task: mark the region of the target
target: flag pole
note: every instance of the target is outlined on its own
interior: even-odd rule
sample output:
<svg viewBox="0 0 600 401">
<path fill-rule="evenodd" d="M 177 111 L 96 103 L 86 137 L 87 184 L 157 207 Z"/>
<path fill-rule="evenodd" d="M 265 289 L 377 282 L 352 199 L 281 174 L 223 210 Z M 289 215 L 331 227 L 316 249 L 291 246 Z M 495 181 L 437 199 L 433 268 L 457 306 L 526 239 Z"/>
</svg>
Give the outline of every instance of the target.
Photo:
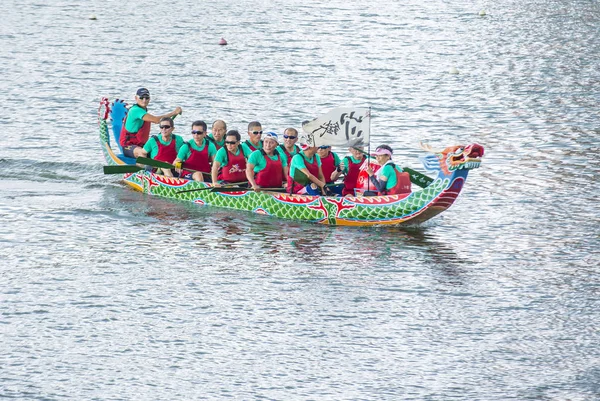
<svg viewBox="0 0 600 401">
<path fill-rule="evenodd" d="M 369 113 L 368 111 L 369 119 L 369 134 L 368 149 L 368 153 L 366 157 L 367 164 L 367 168 L 370 167 L 370 153 L 371 155 L 370 149 L 371 121 L 371 106 L 369 106 Z M 370 191 L 370 179 L 367 179 L 367 190 Z"/>
</svg>

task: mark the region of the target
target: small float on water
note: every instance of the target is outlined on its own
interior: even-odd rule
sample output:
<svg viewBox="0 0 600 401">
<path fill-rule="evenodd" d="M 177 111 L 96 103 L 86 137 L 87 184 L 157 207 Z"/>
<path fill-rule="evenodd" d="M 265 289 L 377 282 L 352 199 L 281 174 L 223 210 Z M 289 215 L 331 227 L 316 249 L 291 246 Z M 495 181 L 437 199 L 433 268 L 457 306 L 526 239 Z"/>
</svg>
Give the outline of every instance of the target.
<svg viewBox="0 0 600 401">
<path fill-rule="evenodd" d="M 124 183 L 138 191 L 157 196 L 204 205 L 242 210 L 275 217 L 330 225 L 361 226 L 418 224 L 428 220 L 449 208 L 461 192 L 469 171 L 480 166 L 484 150 L 482 146 L 477 144 L 452 146 L 438 152 L 429 147 L 423 147 L 430 153 L 421 159 L 427 170 L 438 170 L 437 178 L 432 179 L 413 170 L 404 168 L 411 176 L 411 181 L 421 188 L 406 194 L 378 196 L 348 196 L 344 197 L 328 196 L 296 195 L 267 191 L 255 192 L 250 189 L 216 190 L 208 183 L 159 175 L 136 166 L 134 160 L 115 153 L 110 144 L 109 126 L 118 147 L 121 125 L 127 111 L 124 101 L 116 100 L 111 104 L 107 98 L 103 98 L 100 104 L 98 116 L 100 142 L 107 166 L 123 166 L 116 169 L 130 170 L 123 175 Z M 311 124 L 307 124 L 302 126 L 306 133 Z M 341 126 L 349 126 L 340 120 Z"/>
</svg>

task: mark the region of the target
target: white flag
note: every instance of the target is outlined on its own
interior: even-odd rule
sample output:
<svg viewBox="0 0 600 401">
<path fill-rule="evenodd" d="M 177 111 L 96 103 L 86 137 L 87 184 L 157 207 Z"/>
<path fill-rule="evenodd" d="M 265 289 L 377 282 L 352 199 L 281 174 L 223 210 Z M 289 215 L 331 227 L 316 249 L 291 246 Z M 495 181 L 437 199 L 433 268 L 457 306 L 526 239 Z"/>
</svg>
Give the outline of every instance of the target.
<svg viewBox="0 0 600 401">
<path fill-rule="evenodd" d="M 367 146 L 370 139 L 370 108 L 336 108 L 321 116 L 311 121 L 303 123 L 302 127 L 304 134 L 300 136 L 304 142 L 312 146 L 340 146 L 344 147 L 359 146 Z"/>
</svg>

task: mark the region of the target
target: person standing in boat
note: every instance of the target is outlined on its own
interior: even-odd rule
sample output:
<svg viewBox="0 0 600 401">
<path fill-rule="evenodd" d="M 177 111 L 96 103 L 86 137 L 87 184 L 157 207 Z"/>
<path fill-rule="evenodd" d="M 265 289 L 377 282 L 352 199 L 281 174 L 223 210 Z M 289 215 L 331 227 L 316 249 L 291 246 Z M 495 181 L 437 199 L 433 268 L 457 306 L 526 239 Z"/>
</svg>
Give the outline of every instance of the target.
<svg viewBox="0 0 600 401">
<path fill-rule="evenodd" d="M 286 128 L 283 134 L 283 144 L 280 144 L 277 149 L 282 156 L 285 156 L 289 165 L 290 165 L 292 157 L 300 152 L 301 150 L 296 143 L 298 140 L 298 131 L 294 128 Z"/>
<path fill-rule="evenodd" d="M 339 157 L 335 152 L 331 151 L 331 146 L 326 145 L 318 147 L 317 154 L 319 155 L 321 162 L 321 166 L 325 180 L 326 184 L 332 184 L 336 181 L 332 177 L 334 172 L 335 172 L 341 161 Z M 341 195 L 344 185 L 340 184 L 335 186 L 328 186 L 329 190 L 338 195 Z"/>
<path fill-rule="evenodd" d="M 251 153 L 255 151 L 263 148 L 263 142 L 261 138 L 263 132 L 262 129 L 262 125 L 257 121 L 251 121 L 248 126 L 248 130 L 249 140 L 247 140 L 241 145 L 244 150 L 244 153 Z"/>
<path fill-rule="evenodd" d="M 222 184 L 231 183 L 240 183 L 246 181 L 246 165 L 249 154 L 244 154 L 243 150 L 239 145 L 241 137 L 237 130 L 230 130 L 227 134 L 224 141 L 225 147 L 218 150 L 213 162 L 211 174 L 213 184 L 218 187 Z"/>
<path fill-rule="evenodd" d="M 325 180 L 321 166 L 321 161 L 317 152 L 318 148 L 315 146 L 302 145 L 302 151 L 292 157 L 287 184 L 286 192 L 292 194 L 301 194 L 318 195 L 320 191 L 325 196 Z"/>
<path fill-rule="evenodd" d="M 286 178 L 288 173 L 288 168 L 286 159 L 276 150 L 278 143 L 278 137 L 276 133 L 267 132 L 264 137 L 263 148 L 255 151 L 251 153 L 248 159 L 246 169 L 246 176 L 250 186 L 257 192 L 261 188 L 277 188 L 281 187 L 282 183 Z"/>
<path fill-rule="evenodd" d="M 173 134 L 174 124 L 172 117 L 162 117 L 159 122 L 159 125 L 161 134 L 159 136 L 153 135 L 146 143 L 143 149 L 145 154 L 144 155 L 156 160 L 168 163 L 172 163 L 184 141 L 181 136 Z M 162 169 L 164 176 L 173 176 L 172 171 L 168 169 Z"/>
<path fill-rule="evenodd" d="M 176 167 L 176 171 L 180 173 L 180 177 L 202 182 L 204 181 L 204 175 L 210 178 L 211 164 L 217 152 L 215 145 L 207 139 L 207 125 L 204 121 L 198 120 L 193 122 L 191 127 L 192 141 L 186 142 L 180 148 L 173 163 Z M 197 171 L 194 172 L 186 171 L 186 168 Z"/>
<path fill-rule="evenodd" d="M 390 195 L 411 193 L 411 186 L 410 175 L 404 171 L 401 167 L 395 165 L 392 161 L 392 148 L 387 145 L 380 145 L 372 155 L 376 157 L 377 164 L 383 166 L 375 173 L 370 166 L 366 170 L 370 178 L 371 183 L 376 187 L 379 195 Z"/>
<path fill-rule="evenodd" d="M 227 131 L 227 126 L 224 120 L 215 120 L 212 125 L 211 133 L 207 137 L 216 147 L 217 151 L 224 147 L 225 143 L 225 135 Z"/>
<path fill-rule="evenodd" d="M 162 118 L 175 116 L 182 113 L 181 107 L 177 107 L 171 112 L 161 116 L 155 116 L 149 113 L 147 109 L 150 99 L 150 94 L 147 88 L 141 88 L 137 90 L 135 98 L 136 102 L 129 110 L 124 121 L 120 134 L 120 144 L 123 149 L 123 155 L 134 158 L 141 157 L 146 157 L 147 153 L 142 148 L 148 141 L 152 123 L 158 124 Z"/>
<path fill-rule="evenodd" d="M 351 155 L 344 157 L 330 177 L 332 181 L 337 180 L 342 173 L 345 174 L 344 181 L 344 187 L 342 191 L 342 195 L 345 196 L 349 195 L 354 196 L 355 189 L 357 185 L 358 178 L 361 168 L 367 159 L 364 153 L 364 149 L 361 147 L 350 147 L 349 151 Z"/>
</svg>

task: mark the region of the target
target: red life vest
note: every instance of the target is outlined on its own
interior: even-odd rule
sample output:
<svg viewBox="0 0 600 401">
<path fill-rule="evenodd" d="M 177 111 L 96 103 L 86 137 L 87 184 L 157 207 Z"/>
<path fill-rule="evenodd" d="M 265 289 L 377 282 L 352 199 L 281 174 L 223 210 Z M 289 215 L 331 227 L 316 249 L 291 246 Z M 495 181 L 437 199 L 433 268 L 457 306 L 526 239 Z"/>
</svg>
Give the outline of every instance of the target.
<svg viewBox="0 0 600 401">
<path fill-rule="evenodd" d="M 238 148 L 239 152 L 237 156 L 228 150 L 226 152 L 227 163 L 221 166 L 220 172 L 217 179 L 231 183 L 232 182 L 239 182 L 246 181 L 246 159 L 242 149 Z"/>
<path fill-rule="evenodd" d="M 176 143 L 176 136 L 172 135 L 169 145 L 165 145 L 161 143 L 158 137 L 155 134 L 152 138 L 155 140 L 158 147 L 158 152 L 154 159 L 155 160 L 162 161 L 168 163 L 172 163 L 177 156 Z"/>
<path fill-rule="evenodd" d="M 304 159 L 305 165 L 310 174 L 318 178 L 319 176 L 319 168 L 317 160 L 317 154 L 313 155 L 313 162 L 309 163 L 304 153 L 299 153 Z M 302 185 L 294 182 L 290 174 L 288 177 L 287 184 L 286 193 L 298 193 L 301 189 L 305 187 L 306 184 Z M 294 183 L 293 190 L 292 187 L 292 183 Z M 291 168 L 289 170 L 291 173 Z"/>
<path fill-rule="evenodd" d="M 288 167 L 290 164 L 291 160 L 293 156 L 292 154 L 288 152 L 284 145 L 282 144 L 283 145 L 279 145 L 279 146 L 287 157 Z M 296 145 L 294 145 L 296 152 L 297 155 L 300 151 L 299 147 Z"/>
<path fill-rule="evenodd" d="M 258 148 L 248 140 L 245 141 L 245 142 L 248 147 L 249 147 L 252 152 L 258 150 Z M 262 144 L 262 139 L 261 142 Z"/>
<path fill-rule="evenodd" d="M 410 175 L 407 173 L 398 171 L 394 163 L 390 163 L 396 175 L 396 181 L 397 179 L 396 185 L 383 193 L 379 192 L 378 195 L 393 195 L 400 194 L 411 193 L 411 186 Z"/>
<path fill-rule="evenodd" d="M 191 143 L 187 143 L 191 154 L 189 158 L 185 160 L 183 167 L 206 173 L 210 173 L 211 169 L 208 150 L 210 141 L 204 141 L 204 148 L 200 151 L 196 150 L 192 147 Z M 187 174 L 191 174 L 191 172 L 183 170 L 182 175 L 183 176 Z"/>
<path fill-rule="evenodd" d="M 360 173 L 360 168 L 367 157 L 363 157 L 359 163 L 353 163 L 351 157 L 346 157 L 348 164 L 348 171 L 344 179 L 344 187 L 341 195 L 354 195 L 354 189 L 355 189 L 359 173 Z"/>
<path fill-rule="evenodd" d="M 278 158 L 276 160 L 272 160 L 266 153 L 263 149 L 260 150 L 264 157 L 266 161 L 266 167 L 262 170 L 257 173 L 255 177 L 256 184 L 261 187 L 266 188 L 273 188 L 282 186 L 283 176 L 283 168 L 281 159 L 279 153 L 276 151 L 274 151 L 274 155 Z"/>
<path fill-rule="evenodd" d="M 216 140 L 214 138 L 207 136 L 206 139 L 214 144 L 217 151 L 220 150 L 223 146 L 218 144 Z"/>
<path fill-rule="evenodd" d="M 334 182 L 331 178 L 332 173 L 336 170 L 335 161 L 335 159 L 332 152 L 330 151 L 327 157 L 323 158 L 321 158 L 321 166 L 322 170 L 326 183 L 329 183 Z"/>
<path fill-rule="evenodd" d="M 148 141 L 149 135 L 151 128 L 151 121 L 144 121 L 143 125 L 138 131 L 133 133 L 129 132 L 125 129 L 126 124 L 125 123 L 126 119 L 124 119 L 121 129 L 119 142 L 122 147 L 131 146 L 131 145 L 142 146 Z"/>
</svg>

